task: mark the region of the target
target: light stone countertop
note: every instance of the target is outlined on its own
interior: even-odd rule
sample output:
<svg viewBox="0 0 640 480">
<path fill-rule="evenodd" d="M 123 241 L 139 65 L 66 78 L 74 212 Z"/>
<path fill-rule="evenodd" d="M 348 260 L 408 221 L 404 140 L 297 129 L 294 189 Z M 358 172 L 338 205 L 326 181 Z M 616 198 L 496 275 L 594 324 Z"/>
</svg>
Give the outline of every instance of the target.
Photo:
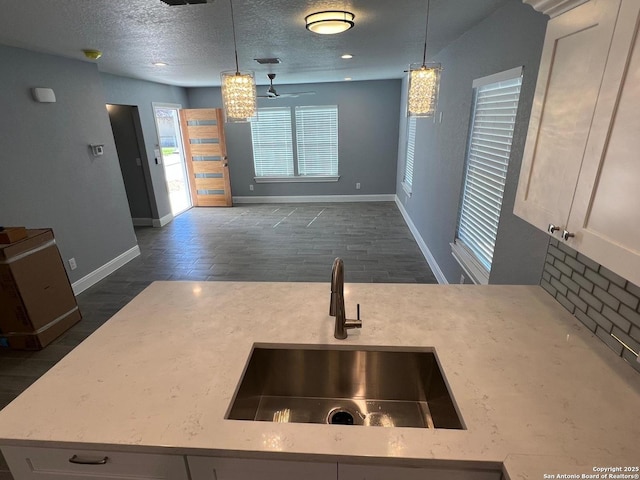
<svg viewBox="0 0 640 480">
<path fill-rule="evenodd" d="M 155 282 L 132 301 L 0 413 L 0 445 L 58 446 L 88 444 L 88 448 L 221 455 L 279 456 L 303 458 L 389 458 L 408 463 L 439 460 L 504 462 L 506 475 L 512 480 L 529 478 L 542 479 L 544 474 L 593 473 L 593 466 L 631 466 L 640 464 L 640 375 L 595 338 L 543 290 L 535 286 L 491 286 L 375 284 L 349 284 L 344 287 L 348 318 L 355 317 L 356 302 L 361 304 L 362 330 L 349 330 L 348 340 L 333 339 L 334 318 L 328 315 L 329 283 L 189 282 Z M 224 418 L 254 343 L 434 347 L 467 430 L 368 427 L 238 421 Z"/>
</svg>

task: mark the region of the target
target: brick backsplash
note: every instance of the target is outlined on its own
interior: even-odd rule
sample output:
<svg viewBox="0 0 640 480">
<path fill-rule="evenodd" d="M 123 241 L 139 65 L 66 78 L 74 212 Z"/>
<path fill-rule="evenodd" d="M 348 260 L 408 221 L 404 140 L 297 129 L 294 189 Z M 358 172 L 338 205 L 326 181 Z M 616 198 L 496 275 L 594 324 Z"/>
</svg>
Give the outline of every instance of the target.
<svg viewBox="0 0 640 480">
<path fill-rule="evenodd" d="M 541 286 L 610 348 L 618 355 L 623 357 L 635 369 L 640 372 L 640 364 L 636 360 L 636 354 L 640 352 L 640 288 L 555 239 L 550 239 L 541 281 Z"/>
</svg>

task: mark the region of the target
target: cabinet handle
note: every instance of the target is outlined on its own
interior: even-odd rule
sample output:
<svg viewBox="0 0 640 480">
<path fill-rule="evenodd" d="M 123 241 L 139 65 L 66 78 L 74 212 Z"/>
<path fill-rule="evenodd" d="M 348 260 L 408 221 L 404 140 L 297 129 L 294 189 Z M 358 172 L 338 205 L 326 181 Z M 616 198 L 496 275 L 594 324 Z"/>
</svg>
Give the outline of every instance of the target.
<svg viewBox="0 0 640 480">
<path fill-rule="evenodd" d="M 104 456 L 102 459 L 92 460 L 85 460 L 80 458 L 76 455 L 73 455 L 68 461 L 71 463 L 75 464 L 88 465 L 102 465 L 106 464 L 108 460 L 108 456 Z"/>
<path fill-rule="evenodd" d="M 560 229 L 560 227 L 556 226 L 553 224 L 549 224 L 547 229 L 548 233 L 552 234 L 553 235 L 555 231 L 561 230 Z"/>
<path fill-rule="evenodd" d="M 562 239 L 566 241 L 568 241 L 570 237 L 571 238 L 575 237 L 575 234 L 573 233 L 571 233 L 566 230 L 564 230 L 562 235 Z"/>
</svg>

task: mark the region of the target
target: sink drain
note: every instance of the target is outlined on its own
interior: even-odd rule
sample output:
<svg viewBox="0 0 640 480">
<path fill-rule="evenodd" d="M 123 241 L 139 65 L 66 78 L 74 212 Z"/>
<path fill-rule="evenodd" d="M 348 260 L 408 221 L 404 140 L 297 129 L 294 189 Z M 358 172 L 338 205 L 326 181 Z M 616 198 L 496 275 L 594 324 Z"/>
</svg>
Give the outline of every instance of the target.
<svg viewBox="0 0 640 480">
<path fill-rule="evenodd" d="M 348 411 L 341 409 L 335 409 L 328 413 L 327 423 L 331 424 L 344 425 L 354 425 L 354 418 L 353 414 Z"/>
</svg>

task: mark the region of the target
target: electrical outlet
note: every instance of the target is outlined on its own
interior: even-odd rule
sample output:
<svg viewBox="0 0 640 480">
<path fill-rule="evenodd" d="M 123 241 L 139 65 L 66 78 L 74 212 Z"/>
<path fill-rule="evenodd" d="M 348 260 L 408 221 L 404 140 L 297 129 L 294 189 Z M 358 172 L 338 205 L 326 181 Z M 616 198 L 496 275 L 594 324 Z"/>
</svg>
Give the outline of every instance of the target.
<svg viewBox="0 0 640 480">
<path fill-rule="evenodd" d="M 464 274 L 461 274 L 459 283 L 462 284 L 466 283 L 465 282 L 465 278 Z"/>
<path fill-rule="evenodd" d="M 254 191 L 254 185 L 252 184 L 249 185 L 249 190 L 252 191 Z"/>
<path fill-rule="evenodd" d="M 357 182 L 356 184 L 356 188 L 358 191 L 361 187 L 361 186 L 360 182 Z"/>
<path fill-rule="evenodd" d="M 69 265 L 71 270 L 75 270 L 77 268 L 77 264 L 75 258 L 70 258 L 68 261 Z"/>
</svg>

